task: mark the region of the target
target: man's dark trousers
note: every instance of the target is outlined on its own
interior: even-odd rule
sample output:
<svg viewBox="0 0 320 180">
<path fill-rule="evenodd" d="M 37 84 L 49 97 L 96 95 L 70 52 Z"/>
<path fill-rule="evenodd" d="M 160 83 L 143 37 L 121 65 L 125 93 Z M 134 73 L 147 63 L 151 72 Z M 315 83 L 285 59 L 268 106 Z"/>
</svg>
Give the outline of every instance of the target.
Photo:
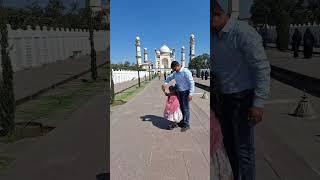
<svg viewBox="0 0 320 180">
<path fill-rule="evenodd" d="M 231 165 L 233 172 L 235 180 L 255 180 L 255 158 L 254 135 L 254 130 L 253 126 L 248 119 L 248 112 L 250 107 L 252 107 L 253 98 L 254 90 L 246 90 L 241 92 L 232 94 L 225 94 L 217 93 L 215 99 L 214 106 L 215 112 L 220 121 L 222 131 L 224 139 L 223 140 Z"/>
<path fill-rule="evenodd" d="M 190 112 L 189 99 L 188 100 L 189 94 L 189 90 L 185 91 L 179 91 L 178 93 L 178 97 L 180 105 L 180 109 L 181 109 L 183 115 L 183 119 L 181 123 L 180 121 L 180 125 L 185 128 L 185 127 L 189 127 Z"/>
</svg>

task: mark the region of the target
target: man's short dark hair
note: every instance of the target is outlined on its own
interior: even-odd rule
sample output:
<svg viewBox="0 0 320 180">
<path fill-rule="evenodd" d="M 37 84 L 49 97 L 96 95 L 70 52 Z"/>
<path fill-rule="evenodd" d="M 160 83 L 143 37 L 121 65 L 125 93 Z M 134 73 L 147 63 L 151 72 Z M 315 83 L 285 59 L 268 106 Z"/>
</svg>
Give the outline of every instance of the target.
<svg viewBox="0 0 320 180">
<path fill-rule="evenodd" d="M 219 4 L 217 0 L 213 0 L 211 3 L 210 7 L 210 11 L 212 14 L 213 15 L 220 14 L 224 14 L 225 12 L 225 10 L 221 7 L 220 2 Z"/>
<path fill-rule="evenodd" d="M 171 69 L 172 69 L 177 66 L 180 65 L 178 61 L 173 61 L 171 64 Z"/>
</svg>

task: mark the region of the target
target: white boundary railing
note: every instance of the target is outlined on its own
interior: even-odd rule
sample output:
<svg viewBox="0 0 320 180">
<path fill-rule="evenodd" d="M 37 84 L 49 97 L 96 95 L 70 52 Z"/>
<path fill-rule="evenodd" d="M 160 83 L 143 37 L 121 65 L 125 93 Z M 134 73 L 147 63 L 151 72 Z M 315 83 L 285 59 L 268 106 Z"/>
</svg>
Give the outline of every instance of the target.
<svg viewBox="0 0 320 180">
<path fill-rule="evenodd" d="M 297 28 L 303 36 L 307 28 L 309 28 L 314 36 L 316 41 L 315 45 L 316 47 L 320 47 L 320 24 L 312 23 L 314 24 L 309 23 L 307 24 L 291 24 L 289 28 L 289 38 L 288 40 L 290 45 L 292 41 L 292 38 L 295 28 Z M 277 36 L 276 27 L 267 25 L 267 42 L 270 43 L 276 43 Z"/>
<path fill-rule="evenodd" d="M 124 82 L 138 79 L 138 72 L 136 71 L 119 70 L 116 71 L 112 70 L 112 73 L 114 84 L 116 84 Z M 140 78 L 149 77 L 149 72 L 147 71 L 140 71 L 139 74 L 140 74 Z"/>
<path fill-rule="evenodd" d="M 54 62 L 61 60 L 64 60 L 76 54 L 77 56 L 81 55 L 85 55 L 90 53 L 90 47 L 89 34 L 88 30 L 80 29 L 72 29 L 71 31 L 68 29 L 62 28 L 55 30 L 51 27 L 48 31 L 45 25 L 41 30 L 40 26 L 36 26 L 35 30 L 31 29 L 31 26 L 27 26 L 27 30 L 16 29 L 18 30 L 13 30 L 10 25 L 7 25 L 8 33 L 9 49 L 13 70 L 17 71 L 32 67 L 35 67 Z M 102 51 L 106 51 L 107 47 L 107 31 L 95 31 L 94 36 L 95 48 L 97 52 Z M 1 53 L 0 55 L 0 63 L 1 61 Z M 0 70 L 1 72 L 1 65 Z"/>
</svg>

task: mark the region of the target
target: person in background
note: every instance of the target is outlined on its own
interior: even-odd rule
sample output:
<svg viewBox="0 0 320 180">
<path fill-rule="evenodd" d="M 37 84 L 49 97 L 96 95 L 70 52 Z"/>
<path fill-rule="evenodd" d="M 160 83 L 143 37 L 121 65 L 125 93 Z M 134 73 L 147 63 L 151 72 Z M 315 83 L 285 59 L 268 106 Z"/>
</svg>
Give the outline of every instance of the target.
<svg viewBox="0 0 320 180">
<path fill-rule="evenodd" d="M 315 41 L 315 39 L 310 29 L 308 28 L 307 28 L 303 38 L 304 44 L 304 57 L 307 58 L 311 58 L 313 53 L 313 49 Z"/>
<path fill-rule="evenodd" d="M 204 77 L 204 71 L 202 69 L 201 74 L 201 78 L 203 81 Z"/>
<path fill-rule="evenodd" d="M 302 38 L 301 34 L 297 28 L 296 27 L 293 35 L 292 38 L 292 49 L 294 52 L 294 57 L 298 57 L 299 55 L 299 49 Z"/>
<path fill-rule="evenodd" d="M 209 73 L 206 69 L 205 74 L 205 80 L 207 80 L 209 75 Z"/>
</svg>

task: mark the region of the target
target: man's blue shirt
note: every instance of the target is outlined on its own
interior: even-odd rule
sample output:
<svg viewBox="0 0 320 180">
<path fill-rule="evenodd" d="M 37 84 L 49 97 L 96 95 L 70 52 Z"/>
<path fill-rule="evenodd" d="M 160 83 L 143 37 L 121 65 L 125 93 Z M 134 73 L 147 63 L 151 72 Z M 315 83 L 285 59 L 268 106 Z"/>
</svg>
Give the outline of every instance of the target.
<svg viewBox="0 0 320 180">
<path fill-rule="evenodd" d="M 179 91 L 184 91 L 188 90 L 190 91 L 189 95 L 192 96 L 194 92 L 194 81 L 192 75 L 192 73 L 186 68 L 182 67 L 179 72 L 174 72 L 169 75 L 165 81 L 165 84 L 167 84 L 172 80 L 174 79 L 176 82 Z"/>
<path fill-rule="evenodd" d="M 254 89 L 255 93 L 253 105 L 257 107 L 264 107 L 265 100 L 267 99 L 269 93 L 270 75 L 270 66 L 264 50 L 261 37 L 254 28 L 250 26 L 245 22 L 240 21 L 234 18 L 230 18 L 224 28 L 219 32 L 214 32 L 212 36 L 211 35 L 212 41 L 211 56 L 213 60 L 213 70 L 216 80 L 217 90 L 222 93 L 229 94 L 239 92 L 248 89 Z"/>
</svg>

